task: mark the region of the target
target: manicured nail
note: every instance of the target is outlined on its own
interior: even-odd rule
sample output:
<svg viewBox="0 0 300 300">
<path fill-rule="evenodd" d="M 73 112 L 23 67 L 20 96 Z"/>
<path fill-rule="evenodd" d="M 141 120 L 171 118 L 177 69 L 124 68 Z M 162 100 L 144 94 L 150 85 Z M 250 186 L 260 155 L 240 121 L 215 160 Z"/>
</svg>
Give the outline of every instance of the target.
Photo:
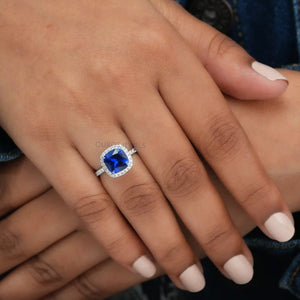
<svg viewBox="0 0 300 300">
<path fill-rule="evenodd" d="M 245 284 L 249 282 L 250 282 L 253 277 L 253 273 L 254 273 L 252 265 L 244 255 L 238 255 L 233 257 L 226 262 L 223 267 L 224 269 L 233 281 L 237 284 Z"/>
<path fill-rule="evenodd" d="M 258 73 L 268 79 L 272 81 L 279 80 L 283 80 L 288 81 L 288 79 L 275 69 L 271 67 L 256 61 L 255 60 L 252 64 L 252 68 Z"/>
<path fill-rule="evenodd" d="M 152 261 L 145 255 L 143 256 L 142 256 L 135 261 L 132 266 L 135 271 L 144 277 L 149 278 L 153 277 L 154 276 L 156 272 L 156 268 Z"/>
<path fill-rule="evenodd" d="M 195 264 L 185 270 L 179 277 L 181 281 L 181 282 L 186 289 L 187 290 L 191 292 L 198 292 L 202 290 L 205 286 L 205 279 L 201 271 L 198 266 Z"/>
<path fill-rule="evenodd" d="M 295 229 L 294 225 L 290 219 L 287 215 L 281 212 L 271 215 L 267 220 L 264 225 L 272 238 L 280 242 L 284 242 L 288 241 L 293 237 L 295 233 Z"/>
</svg>

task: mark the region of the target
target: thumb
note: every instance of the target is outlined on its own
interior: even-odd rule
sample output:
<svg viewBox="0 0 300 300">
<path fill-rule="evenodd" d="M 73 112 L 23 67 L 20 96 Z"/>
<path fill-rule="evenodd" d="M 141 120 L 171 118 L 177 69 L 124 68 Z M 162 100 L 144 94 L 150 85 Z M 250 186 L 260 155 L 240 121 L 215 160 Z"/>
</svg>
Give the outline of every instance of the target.
<svg viewBox="0 0 300 300">
<path fill-rule="evenodd" d="M 282 94 L 286 89 L 288 85 L 288 80 L 280 73 L 276 70 L 270 67 L 256 61 L 241 47 L 235 42 L 222 33 L 193 16 L 189 13 L 179 4 L 173 0 L 151 0 L 156 9 L 172 24 L 190 46 L 212 77 L 222 91 L 231 96 L 240 99 L 256 99 L 254 100 L 274 98 Z"/>
</svg>

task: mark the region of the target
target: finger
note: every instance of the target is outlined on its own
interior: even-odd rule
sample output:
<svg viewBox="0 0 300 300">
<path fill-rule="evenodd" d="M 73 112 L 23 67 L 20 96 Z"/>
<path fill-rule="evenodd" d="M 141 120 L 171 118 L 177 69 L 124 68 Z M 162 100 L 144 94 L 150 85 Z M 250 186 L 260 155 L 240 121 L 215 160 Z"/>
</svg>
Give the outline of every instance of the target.
<svg viewBox="0 0 300 300">
<path fill-rule="evenodd" d="M 199 263 L 190 246 L 187 242 L 181 230 L 174 214 L 159 187 L 141 160 L 138 154 L 133 154 L 134 165 L 130 171 L 123 176 L 112 178 L 105 174 L 101 175 L 101 180 L 105 188 L 126 218 L 151 252 L 157 262 L 178 286 L 185 284 L 187 289 L 194 292 L 203 289 L 205 282 L 201 271 L 198 267 Z M 89 129 L 89 135 L 73 137 L 78 142 L 77 147 L 84 157 L 87 157 L 90 164 L 96 167 L 99 163 L 97 157 L 101 151 L 92 147 L 81 146 L 88 145 L 96 139 L 101 129 L 96 130 Z M 126 145 L 129 151 L 132 147 L 123 132 L 108 135 L 112 136 L 114 141 L 119 141 L 121 145 Z M 126 260 L 127 254 L 118 243 L 115 243 L 115 247 L 114 251 L 119 253 L 123 256 L 122 261 Z M 192 277 L 188 281 L 186 277 Z"/>
<path fill-rule="evenodd" d="M 111 260 L 107 260 L 99 264 L 87 272 L 83 274 L 67 285 L 58 291 L 43 298 L 42 300 L 64 300 L 68 299 L 77 300 L 91 300 L 93 299 L 98 300 L 105 299 L 110 296 L 127 289 L 145 280 L 145 279 L 137 274 L 130 273 L 128 270 Z"/>
<path fill-rule="evenodd" d="M 276 70 L 272 68 L 257 62 L 241 47 L 232 40 L 212 27 L 199 20 L 190 14 L 180 5 L 176 1 L 170 0 L 151 0 L 155 7 L 165 16 L 188 43 L 223 92 L 239 99 L 256 99 L 254 100 L 274 98 L 280 95 L 286 90 L 288 83 L 286 78 Z"/>
<path fill-rule="evenodd" d="M 64 148 L 60 145 L 62 150 L 56 154 L 56 160 L 47 165 L 47 156 L 43 157 L 43 153 L 34 153 L 38 166 L 43 172 L 48 173 L 48 179 L 62 197 L 97 240 L 107 251 L 110 256 L 118 262 L 132 270 L 143 272 L 144 276 L 151 277 L 155 272 L 155 266 L 148 257 L 148 251 L 142 242 L 126 221 L 101 183 L 95 174 L 93 169 L 87 163 L 79 152 L 74 148 L 69 145 Z M 78 122 L 79 131 L 83 129 L 83 122 Z M 93 147 L 96 143 L 96 139 L 94 142 L 86 147 Z M 76 123 L 72 127 L 76 132 Z M 90 130 L 86 128 L 85 134 Z"/>
<path fill-rule="evenodd" d="M 26 157 L 22 156 L 14 161 L 4 164 L 0 169 L 0 217 L 10 212 L 24 204 L 43 193 L 50 188 L 50 185 L 46 179 L 34 166 Z"/>
<path fill-rule="evenodd" d="M 181 72 L 170 69 L 163 74 L 159 87 L 165 101 L 193 143 L 217 174 L 221 180 L 239 203 L 252 218 L 257 225 L 270 237 L 281 242 L 291 239 L 294 233 L 294 227 L 291 214 L 278 189 L 266 173 L 243 130 L 232 113 L 222 95 L 218 92 L 217 88 L 195 56 L 188 50 L 180 49 L 183 60 L 177 59 L 178 67 L 174 61 L 175 69 Z M 183 106 L 182 99 L 186 99 Z"/>
<path fill-rule="evenodd" d="M 50 190 L 39 197 L 26 204 L 5 219 L 0 222 L 0 273 L 7 271 L 28 259 L 72 232 L 80 225 L 78 217 L 70 210 L 54 190 Z"/>
<path fill-rule="evenodd" d="M 130 119 L 122 118 L 122 125 L 130 139 L 134 141 L 145 141 L 145 147 L 139 148 L 140 155 L 182 221 L 194 236 L 205 252 L 223 274 L 230 273 L 232 279 L 239 284 L 245 284 L 251 280 L 253 273 L 251 253 L 237 230 L 231 221 L 223 202 L 210 180 L 204 167 L 189 141 L 172 115 L 164 108 L 164 104 L 158 92 L 151 91 L 147 92 L 143 91 L 144 102 L 134 107 L 141 113 L 135 114 L 129 111 Z M 232 270 L 237 266 L 236 273 Z"/>
<path fill-rule="evenodd" d="M 0 283 L 0 295 L 1 299 L 12 300 L 31 300 L 38 299 L 62 287 L 94 266 L 108 258 L 107 254 L 104 250 L 88 232 L 84 231 L 78 231 L 71 234 L 19 266 L 5 277 Z"/>
</svg>

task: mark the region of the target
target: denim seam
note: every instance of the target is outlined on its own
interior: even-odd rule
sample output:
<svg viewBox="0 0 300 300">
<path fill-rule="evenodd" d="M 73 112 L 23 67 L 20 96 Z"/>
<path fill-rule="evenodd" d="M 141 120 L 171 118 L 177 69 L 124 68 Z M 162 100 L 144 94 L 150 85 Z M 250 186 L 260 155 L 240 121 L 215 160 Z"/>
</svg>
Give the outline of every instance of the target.
<svg viewBox="0 0 300 300">
<path fill-rule="evenodd" d="M 239 17 L 237 4 L 238 0 L 233 0 L 233 6 L 232 8 L 234 16 L 234 19 L 236 23 L 237 27 L 237 35 L 239 40 L 239 44 L 243 46 L 244 45 L 243 34 L 241 28 L 240 18 Z"/>
<path fill-rule="evenodd" d="M 299 249 L 300 247 L 298 244 L 294 243 L 290 245 L 291 242 L 287 242 L 287 245 L 274 242 L 266 244 L 264 243 L 266 242 L 265 239 L 259 239 L 245 238 L 245 243 L 246 241 L 247 245 L 255 249 L 256 249 L 262 245 L 262 242 L 265 249 L 282 249 L 280 250 L 289 249 Z"/>
<path fill-rule="evenodd" d="M 300 264 L 299 264 L 292 274 L 290 280 L 289 279 L 289 284 L 288 284 L 291 289 L 294 282 L 295 277 L 296 277 L 300 270 Z"/>
</svg>

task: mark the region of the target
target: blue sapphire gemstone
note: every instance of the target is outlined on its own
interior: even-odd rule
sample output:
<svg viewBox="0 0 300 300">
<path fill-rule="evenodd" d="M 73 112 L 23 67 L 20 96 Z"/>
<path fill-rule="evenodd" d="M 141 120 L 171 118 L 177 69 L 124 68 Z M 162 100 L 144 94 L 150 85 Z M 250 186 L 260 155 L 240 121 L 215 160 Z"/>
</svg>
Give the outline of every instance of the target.
<svg viewBox="0 0 300 300">
<path fill-rule="evenodd" d="M 117 148 L 108 152 L 104 157 L 104 162 L 110 172 L 114 173 L 118 173 L 127 168 L 129 164 L 129 160 L 126 154 L 122 149 L 118 148 Z"/>
</svg>

